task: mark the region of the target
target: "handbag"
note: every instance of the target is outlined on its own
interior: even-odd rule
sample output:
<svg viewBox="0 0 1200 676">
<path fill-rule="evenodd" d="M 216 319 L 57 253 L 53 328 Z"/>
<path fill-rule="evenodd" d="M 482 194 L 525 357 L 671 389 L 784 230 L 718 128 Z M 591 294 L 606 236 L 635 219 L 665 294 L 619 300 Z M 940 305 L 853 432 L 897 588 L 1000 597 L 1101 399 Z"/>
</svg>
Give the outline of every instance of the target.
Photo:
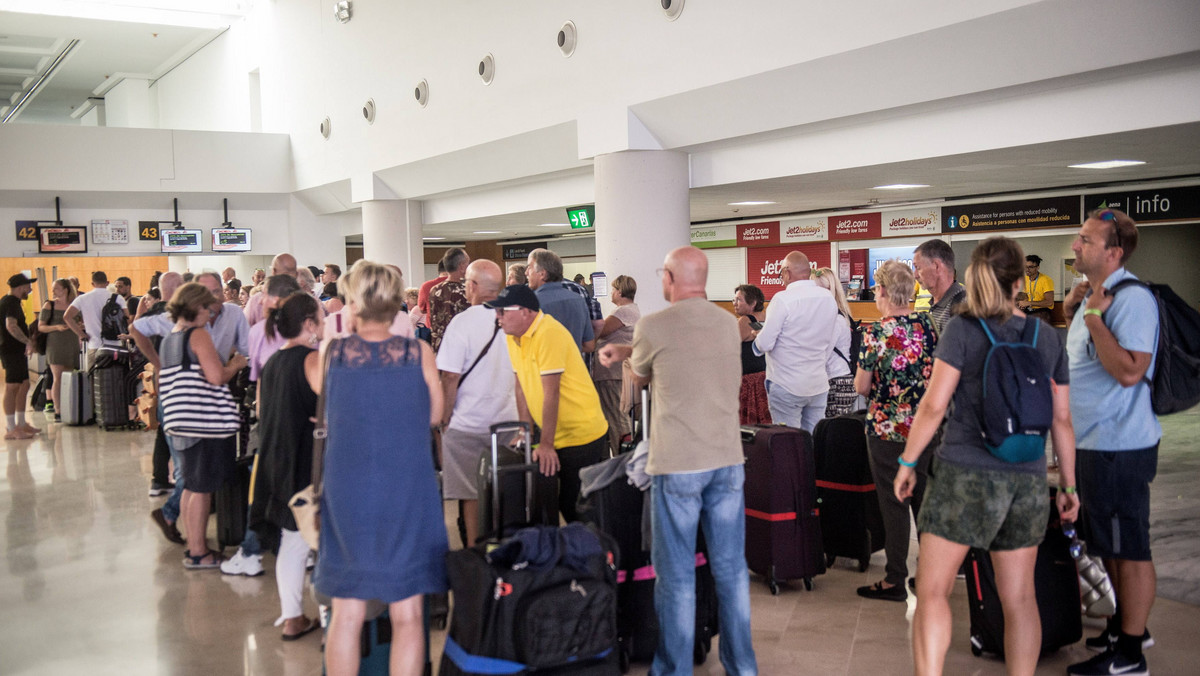
<svg viewBox="0 0 1200 676">
<path fill-rule="evenodd" d="M 312 469 L 312 483 L 293 495 L 288 503 L 301 536 L 308 546 L 315 551 L 319 549 L 320 519 L 319 506 L 323 481 L 323 461 L 327 437 L 326 406 L 326 394 L 328 390 L 328 377 L 330 357 L 339 339 L 334 341 L 327 347 L 323 361 L 323 382 L 321 391 L 318 396 L 315 425 L 313 430 Z"/>
<path fill-rule="evenodd" d="M 1074 522 L 1063 522 L 1063 534 L 1071 540 L 1069 551 L 1076 564 L 1079 581 L 1081 604 L 1086 615 L 1090 617 L 1101 618 L 1112 616 L 1116 611 L 1116 596 L 1109 576 L 1101 560 L 1086 554 L 1086 544 L 1078 538 Z"/>
<path fill-rule="evenodd" d="M 159 395 L 163 409 L 161 424 L 166 433 L 178 436 L 202 438 L 225 438 L 239 432 L 241 423 L 237 405 L 228 387 L 209 383 L 204 376 L 200 364 L 191 361 L 187 348 L 193 328 L 182 332 L 181 360 L 179 365 L 162 368 L 159 373 Z"/>
</svg>

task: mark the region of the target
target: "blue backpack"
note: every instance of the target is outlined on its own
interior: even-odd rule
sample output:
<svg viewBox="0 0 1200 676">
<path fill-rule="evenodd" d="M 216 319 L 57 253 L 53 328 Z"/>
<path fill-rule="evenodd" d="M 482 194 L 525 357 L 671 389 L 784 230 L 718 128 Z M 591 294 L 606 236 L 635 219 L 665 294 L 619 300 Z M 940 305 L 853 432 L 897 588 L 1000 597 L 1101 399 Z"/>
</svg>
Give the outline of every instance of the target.
<svg viewBox="0 0 1200 676">
<path fill-rule="evenodd" d="M 991 344 L 983 368 L 982 433 L 986 449 L 999 459 L 1013 463 L 1029 462 L 1044 456 L 1046 436 L 1051 426 L 1053 415 L 1053 401 L 1050 376 L 1036 347 L 1041 321 L 1027 316 L 1019 343 L 997 342 L 984 320 L 978 320 Z"/>
</svg>

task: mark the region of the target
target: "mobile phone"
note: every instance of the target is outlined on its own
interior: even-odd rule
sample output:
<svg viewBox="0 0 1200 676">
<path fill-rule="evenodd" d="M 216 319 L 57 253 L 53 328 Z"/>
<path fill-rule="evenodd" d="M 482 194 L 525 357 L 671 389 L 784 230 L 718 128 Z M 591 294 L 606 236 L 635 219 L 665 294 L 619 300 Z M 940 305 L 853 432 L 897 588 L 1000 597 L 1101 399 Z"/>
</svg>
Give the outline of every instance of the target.
<svg viewBox="0 0 1200 676">
<path fill-rule="evenodd" d="M 748 323 L 752 330 L 758 331 L 762 329 L 763 325 L 762 323 L 757 321 L 753 321 L 753 322 Z"/>
</svg>

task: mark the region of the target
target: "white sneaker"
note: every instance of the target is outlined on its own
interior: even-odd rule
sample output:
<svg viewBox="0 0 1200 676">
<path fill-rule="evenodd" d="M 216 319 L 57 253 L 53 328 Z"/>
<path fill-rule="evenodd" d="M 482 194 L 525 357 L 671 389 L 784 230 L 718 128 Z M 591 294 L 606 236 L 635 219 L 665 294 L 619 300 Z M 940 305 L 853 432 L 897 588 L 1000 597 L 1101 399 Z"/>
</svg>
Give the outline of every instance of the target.
<svg viewBox="0 0 1200 676">
<path fill-rule="evenodd" d="M 262 555 L 245 555 L 240 546 L 235 555 L 221 564 L 220 568 L 223 575 L 243 575 L 249 577 L 256 577 L 264 574 L 264 569 L 262 565 Z"/>
<path fill-rule="evenodd" d="M 316 552 L 310 549 L 306 558 L 306 570 L 311 571 L 315 567 L 316 557 Z"/>
</svg>

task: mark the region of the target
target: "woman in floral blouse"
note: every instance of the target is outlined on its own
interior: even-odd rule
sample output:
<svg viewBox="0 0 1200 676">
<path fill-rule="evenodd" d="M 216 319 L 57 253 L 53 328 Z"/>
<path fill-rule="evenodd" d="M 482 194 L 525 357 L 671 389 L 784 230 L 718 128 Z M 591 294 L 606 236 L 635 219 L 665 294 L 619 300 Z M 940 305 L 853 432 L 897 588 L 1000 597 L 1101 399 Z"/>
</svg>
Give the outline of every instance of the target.
<svg viewBox="0 0 1200 676">
<path fill-rule="evenodd" d="M 864 327 L 855 385 L 857 391 L 868 398 L 867 434 L 872 472 L 878 494 L 885 532 L 886 575 L 883 581 L 857 589 L 858 594 L 867 598 L 904 602 L 907 597 L 905 585 L 908 574 L 906 561 L 910 539 L 909 506 L 896 499 L 892 486 L 899 467 L 897 459 L 903 451 L 918 403 L 925 392 L 932 370 L 936 331 L 928 313 L 910 312 L 910 303 L 914 290 L 914 276 L 909 266 L 896 260 L 888 260 L 875 273 L 876 305 L 882 315 L 880 321 Z M 910 502 L 914 518 L 919 511 L 924 491 L 929 460 L 924 456 L 916 468 L 917 483 Z"/>
</svg>

